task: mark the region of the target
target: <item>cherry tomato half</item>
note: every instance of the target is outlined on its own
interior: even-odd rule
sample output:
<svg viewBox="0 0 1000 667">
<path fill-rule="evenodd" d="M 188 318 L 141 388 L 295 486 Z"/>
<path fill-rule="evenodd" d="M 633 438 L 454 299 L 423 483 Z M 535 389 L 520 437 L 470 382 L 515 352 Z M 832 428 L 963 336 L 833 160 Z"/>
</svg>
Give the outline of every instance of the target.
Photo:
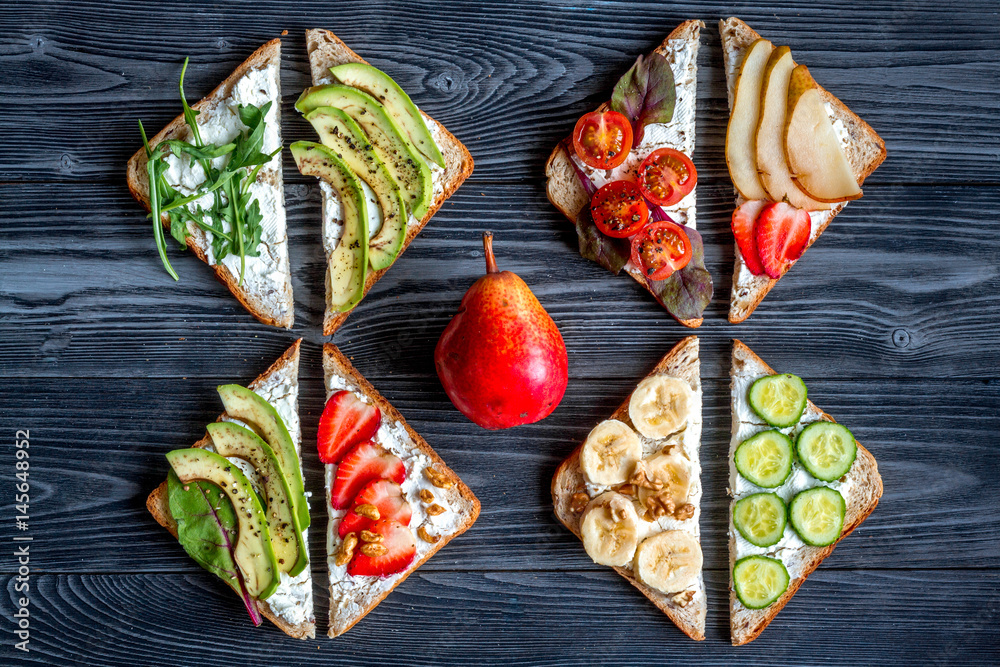
<svg viewBox="0 0 1000 667">
<path fill-rule="evenodd" d="M 608 183 L 595 192 L 591 201 L 591 209 L 593 220 L 600 231 L 605 235 L 616 238 L 626 238 L 636 233 L 646 225 L 649 217 L 649 209 L 638 187 L 630 181 L 620 180 Z"/>
<path fill-rule="evenodd" d="M 637 173 L 639 185 L 644 195 L 655 204 L 662 206 L 669 206 L 677 203 L 693 190 L 697 182 L 697 173 L 692 161 L 684 154 L 671 148 L 664 147 L 651 152 L 641 164 Z"/>
<path fill-rule="evenodd" d="M 589 166 L 602 169 L 611 169 L 623 163 L 631 150 L 633 136 L 631 123 L 623 114 L 613 111 L 596 111 L 584 115 L 577 121 L 573 134 L 573 146 L 578 157 Z"/>
<path fill-rule="evenodd" d="M 631 261 L 650 280 L 662 280 L 670 276 L 674 271 L 682 269 L 690 261 L 692 254 L 692 246 L 686 233 L 680 225 L 667 221 L 658 221 L 650 224 L 632 239 L 631 250 Z"/>
</svg>

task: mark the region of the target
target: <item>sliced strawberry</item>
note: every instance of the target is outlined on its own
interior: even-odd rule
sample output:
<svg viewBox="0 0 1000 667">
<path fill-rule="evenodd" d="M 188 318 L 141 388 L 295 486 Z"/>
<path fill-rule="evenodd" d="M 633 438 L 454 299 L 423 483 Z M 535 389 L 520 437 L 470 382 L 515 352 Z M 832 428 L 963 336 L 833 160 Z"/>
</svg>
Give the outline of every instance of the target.
<svg viewBox="0 0 1000 667">
<path fill-rule="evenodd" d="M 333 394 L 327 402 L 319 422 L 317 438 L 319 457 L 324 464 L 337 463 L 350 448 L 359 443 L 373 438 L 381 423 L 381 412 L 377 406 L 365 403 L 351 391 L 343 390 Z"/>
<path fill-rule="evenodd" d="M 756 244 L 755 233 L 755 223 L 761 211 L 769 203 L 764 200 L 751 200 L 743 203 L 733 212 L 731 225 L 737 244 L 745 264 L 753 275 L 764 275 L 764 270 Z"/>
<path fill-rule="evenodd" d="M 357 576 L 387 576 L 406 570 L 414 560 L 416 547 L 415 540 L 409 528 L 391 519 L 377 521 L 369 530 L 383 537 L 379 544 L 387 550 L 382 555 L 370 556 L 363 553 L 362 549 L 365 542 L 359 542 L 353 558 L 347 568 L 348 575 Z"/>
<path fill-rule="evenodd" d="M 403 461 L 372 442 L 368 441 L 358 444 L 344 455 L 337 467 L 336 474 L 331 494 L 331 505 L 337 509 L 346 509 L 365 485 L 374 480 L 384 479 L 399 483 L 405 480 L 405 470 Z"/>
<path fill-rule="evenodd" d="M 778 279 L 802 255 L 808 242 L 811 230 L 810 218 L 808 212 L 794 207 L 784 202 L 769 204 L 759 214 L 755 227 L 755 239 L 765 273 L 772 279 Z"/>
<path fill-rule="evenodd" d="M 402 490 L 399 484 L 391 481 L 379 479 L 370 482 L 358 493 L 352 504 L 352 508 L 341 520 L 338 531 L 341 539 L 350 532 L 360 533 L 362 529 L 369 529 L 376 521 L 356 513 L 356 509 L 359 505 L 368 504 L 373 505 L 379 511 L 379 520 L 388 519 L 394 520 L 405 526 L 409 525 L 412 513 L 411 507 L 403 496 Z"/>
</svg>

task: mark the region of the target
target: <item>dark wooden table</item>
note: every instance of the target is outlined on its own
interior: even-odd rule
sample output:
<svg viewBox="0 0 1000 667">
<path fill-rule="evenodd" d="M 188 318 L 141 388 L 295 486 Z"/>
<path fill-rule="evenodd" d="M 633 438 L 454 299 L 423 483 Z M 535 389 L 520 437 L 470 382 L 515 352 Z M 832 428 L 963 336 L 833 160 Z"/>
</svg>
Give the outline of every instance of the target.
<svg viewBox="0 0 1000 667">
<path fill-rule="evenodd" d="M 996 2 L 880 0 L 810 3 L 468 2 L 58 2 L 6 0 L 0 8 L 0 576 L 0 664 L 511 664 L 996 664 L 1000 659 L 1000 179 L 1000 35 Z M 326 27 L 402 84 L 418 104 L 468 144 L 477 169 L 333 339 L 480 496 L 484 511 L 475 526 L 433 558 L 345 637 L 325 638 L 326 595 L 317 596 L 320 638 L 302 643 L 267 625 L 254 630 L 235 596 L 196 565 L 146 513 L 142 501 L 167 471 L 163 452 L 192 443 L 219 411 L 215 384 L 253 379 L 298 336 L 305 337 L 300 403 L 306 444 L 313 439 L 323 397 L 320 355 L 323 294 L 318 188 L 285 158 L 297 324 L 292 333 L 257 324 L 195 258 L 171 251 L 180 283 L 162 271 L 143 213 L 125 188 L 124 161 L 140 146 L 136 118 L 154 131 L 178 112 L 176 84 L 182 57 L 191 56 L 186 88 L 192 101 L 206 93 L 257 46 L 283 31 L 284 142 L 313 136 L 290 104 L 308 82 L 303 30 Z M 687 17 L 705 19 L 698 87 L 699 224 L 717 293 L 700 329 L 705 400 L 703 545 L 710 601 L 706 642 L 693 643 L 619 576 L 590 562 L 580 545 L 553 517 L 548 488 L 555 467 L 671 345 L 688 334 L 631 280 L 612 276 L 578 256 L 574 232 L 545 199 L 542 172 L 546 155 L 579 115 L 606 97 L 619 74 Z M 804 376 L 814 401 L 850 427 L 878 459 L 886 490 L 878 510 L 822 566 L 760 639 L 745 648 L 729 646 L 726 543 L 729 347 L 738 336 L 777 368 Z M 791 45 L 800 61 L 885 138 L 890 157 L 831 228 L 744 325 L 726 323 L 733 253 L 729 221 L 733 199 L 722 150 L 727 110 L 717 19 L 737 14 L 770 39 Z M 500 265 L 523 276 L 555 319 L 569 347 L 571 381 L 562 406 L 544 422 L 497 433 L 471 426 L 449 403 L 432 368 L 432 347 L 483 264 L 479 234 L 493 228 Z M 30 653 L 15 651 L 16 536 L 30 535 Z M 15 431 L 30 430 L 30 529 L 14 529 Z M 323 506 L 315 503 L 312 554 L 323 587 Z M 306 446 L 307 486 L 322 489 L 321 465 Z"/>
</svg>

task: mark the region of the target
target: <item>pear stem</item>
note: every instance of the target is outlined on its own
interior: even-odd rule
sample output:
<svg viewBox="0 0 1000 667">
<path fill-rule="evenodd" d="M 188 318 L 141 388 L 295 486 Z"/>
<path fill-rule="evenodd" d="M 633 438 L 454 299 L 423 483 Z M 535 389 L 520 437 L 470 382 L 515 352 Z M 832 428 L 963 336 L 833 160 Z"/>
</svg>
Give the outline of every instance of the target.
<svg viewBox="0 0 1000 667">
<path fill-rule="evenodd" d="M 487 274 L 494 274 L 499 272 L 496 262 L 492 247 L 493 234 L 489 231 L 483 232 L 483 240 L 484 252 L 486 263 Z"/>
</svg>

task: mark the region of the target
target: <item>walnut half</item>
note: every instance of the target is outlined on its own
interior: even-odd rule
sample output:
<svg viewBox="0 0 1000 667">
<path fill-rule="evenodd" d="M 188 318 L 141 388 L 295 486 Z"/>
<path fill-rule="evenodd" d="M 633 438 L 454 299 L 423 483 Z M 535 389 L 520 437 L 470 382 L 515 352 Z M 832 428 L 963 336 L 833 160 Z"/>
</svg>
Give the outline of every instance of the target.
<svg viewBox="0 0 1000 667">
<path fill-rule="evenodd" d="M 574 493 L 570 500 L 570 511 L 577 514 L 583 512 L 590 500 L 589 496 L 583 492 Z"/>
</svg>

